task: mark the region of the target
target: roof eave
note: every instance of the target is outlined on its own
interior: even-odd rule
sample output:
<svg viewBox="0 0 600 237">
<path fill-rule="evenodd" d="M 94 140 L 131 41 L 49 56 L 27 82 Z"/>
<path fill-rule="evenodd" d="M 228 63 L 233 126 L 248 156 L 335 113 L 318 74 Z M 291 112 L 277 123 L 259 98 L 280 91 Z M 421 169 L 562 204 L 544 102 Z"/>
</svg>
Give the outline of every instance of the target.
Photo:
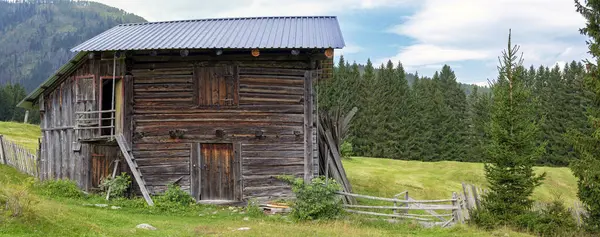
<svg viewBox="0 0 600 237">
<path fill-rule="evenodd" d="M 29 94 L 20 102 L 16 106 L 27 109 L 33 109 L 35 103 L 45 90 L 57 81 L 63 75 L 68 71 L 70 71 L 87 53 L 87 51 L 79 51 L 74 57 L 70 59 L 68 63 L 65 64 L 47 79 L 39 86 Z"/>
</svg>

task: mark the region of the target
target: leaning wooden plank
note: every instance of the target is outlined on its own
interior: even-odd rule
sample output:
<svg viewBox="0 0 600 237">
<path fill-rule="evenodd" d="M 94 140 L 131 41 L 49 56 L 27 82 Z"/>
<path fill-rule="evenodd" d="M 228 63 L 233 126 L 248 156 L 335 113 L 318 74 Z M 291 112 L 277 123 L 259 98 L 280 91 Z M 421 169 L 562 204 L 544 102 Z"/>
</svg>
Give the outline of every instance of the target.
<svg viewBox="0 0 600 237">
<path fill-rule="evenodd" d="M 111 178 L 113 179 L 117 176 L 116 175 L 118 168 L 119 164 L 119 160 L 118 159 L 114 161 L 114 167 Z M 110 185 L 107 191 L 106 200 L 109 200 L 111 191 L 111 188 Z"/>
<path fill-rule="evenodd" d="M 116 139 L 121 151 L 123 154 L 127 162 L 129 167 L 137 182 L 144 198 L 149 206 L 153 206 L 154 204 L 151 198 L 147 189 L 144 181 L 141 176 L 137 167 L 137 166 L 133 160 L 133 158 L 128 151 L 129 149 L 122 134 L 118 134 L 117 136 L 116 134 Z"/>
<path fill-rule="evenodd" d="M 441 216 L 445 216 L 445 214 L 440 214 L 432 210 L 426 209 L 420 209 L 423 207 L 422 204 L 418 203 L 412 203 L 414 204 L 409 204 L 415 207 L 414 209 L 419 209 L 424 210 L 428 213 L 436 217 L 442 221 L 447 221 L 446 219 Z M 411 201 L 415 201 L 416 200 L 409 197 L 405 200 Z M 406 190 L 405 192 L 407 192 Z M 451 214 L 450 215 L 451 217 Z"/>
<path fill-rule="evenodd" d="M 393 217 L 402 218 L 419 220 L 424 221 L 430 221 L 430 219 L 424 218 L 415 217 L 402 215 L 385 214 L 381 213 L 372 212 L 360 211 L 348 209 L 345 209 L 346 212 L 360 214 L 371 215 L 378 216 Z"/>
<path fill-rule="evenodd" d="M 341 161 L 340 153 L 337 146 L 334 141 L 330 130 L 324 132 L 327 138 L 334 163 L 335 163 L 339 173 L 342 178 L 343 183 L 346 187 L 345 191 L 350 192 L 352 192 L 352 188 L 349 181 L 348 182 L 347 176 L 345 170 Z"/>
<path fill-rule="evenodd" d="M 0 135 L 0 162 L 1 162 L 0 164 L 7 164 L 7 162 L 4 154 L 5 154 L 4 150 L 5 150 L 3 143 L 3 137 L 4 136 Z"/>
</svg>

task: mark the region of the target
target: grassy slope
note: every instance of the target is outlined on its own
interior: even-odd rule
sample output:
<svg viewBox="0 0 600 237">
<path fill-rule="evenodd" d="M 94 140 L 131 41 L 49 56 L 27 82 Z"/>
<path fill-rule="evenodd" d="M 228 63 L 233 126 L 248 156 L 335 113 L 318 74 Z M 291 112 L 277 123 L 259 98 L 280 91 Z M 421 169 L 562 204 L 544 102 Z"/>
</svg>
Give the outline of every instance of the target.
<svg viewBox="0 0 600 237">
<path fill-rule="evenodd" d="M 26 148 L 33 152 L 35 152 L 38 147 L 38 140 L 41 136 L 41 131 L 39 125 L 26 124 L 13 122 L 0 122 L 0 135 L 2 135 L 9 140 L 16 142 L 22 145 Z"/>
<path fill-rule="evenodd" d="M 410 196 L 417 199 L 442 199 L 451 197 L 452 192 L 457 192 L 462 190 L 461 182 L 471 183 L 484 188 L 486 183 L 483 171 L 483 163 L 466 163 L 445 161 L 441 162 L 427 162 L 366 158 L 353 158 L 342 161 L 355 192 L 385 197 L 390 197 L 405 190 L 409 191 Z M 543 184 L 534 191 L 534 199 L 548 203 L 558 196 L 570 207 L 577 200 L 576 193 L 577 189 L 576 180 L 568 168 L 536 167 L 537 172 L 547 172 L 547 177 Z"/>
<path fill-rule="evenodd" d="M 144 214 L 140 210 L 124 208 L 117 210 L 102 209 L 84 206 L 83 203 L 102 203 L 102 199 L 88 200 L 52 200 L 33 195 L 36 200 L 37 217 L 32 219 L 13 219 L 4 223 L 0 214 L 0 236 L 178 236 L 216 235 L 237 236 L 372 236 L 502 236 L 507 233 L 514 237 L 522 235 L 506 230 L 499 230 L 492 232 L 486 232 L 464 226 L 448 229 L 424 229 L 410 225 L 351 220 L 346 220 L 312 223 L 292 223 L 286 219 L 276 217 L 252 218 L 248 221 L 243 221 L 244 215 L 220 209 L 213 215 L 214 207 L 208 207 L 202 213 L 192 213 L 185 216 L 167 216 L 160 214 Z M 360 193 L 383 196 L 391 196 L 398 192 L 408 189 L 414 198 L 447 198 L 451 192 L 459 189 L 461 180 L 477 184 L 482 183 L 481 164 L 449 162 L 428 163 L 382 159 L 356 158 L 343 161 L 356 192 Z M 0 122 L 0 133 L 31 148 L 36 147 L 39 130 L 38 126 L 13 123 Z M 17 173 L 14 169 L 0 165 L 0 185 L 19 185 L 27 176 Z M 160 229 L 154 232 L 135 229 L 135 225 L 148 222 Z M 554 177 L 554 173 L 570 175 L 565 169 L 548 168 Z M 243 232 L 234 230 L 240 227 L 251 227 L 250 231 Z M 566 185 L 571 185 L 572 177 L 568 175 Z M 559 181 L 552 184 L 558 185 Z"/>
<path fill-rule="evenodd" d="M 36 215 L 32 217 L 4 219 L 0 209 L 0 236 L 204 236 L 208 235 L 227 236 L 504 236 L 508 234 L 512 236 L 528 236 L 504 229 L 488 232 L 465 226 L 445 229 L 436 228 L 432 229 L 424 229 L 411 224 L 392 224 L 385 222 L 360 220 L 353 217 L 345 220 L 317 222 L 295 223 L 284 217 L 277 216 L 259 217 L 251 217 L 247 222 L 243 219 L 248 215 L 213 206 L 206 206 L 197 213 L 185 213 L 179 216 L 143 213 L 144 209 L 129 208 L 113 209 L 83 206 L 87 203 L 106 203 L 101 197 L 96 197 L 86 200 L 53 200 L 38 196 L 32 195 Z M 18 173 L 12 168 L 0 164 L 0 185 L 20 185 L 27 176 Z M 159 229 L 156 231 L 147 231 L 134 228 L 139 223 L 149 223 Z M 241 227 L 251 227 L 249 231 L 236 231 Z M 107 204 L 119 205 L 114 203 Z"/>
</svg>

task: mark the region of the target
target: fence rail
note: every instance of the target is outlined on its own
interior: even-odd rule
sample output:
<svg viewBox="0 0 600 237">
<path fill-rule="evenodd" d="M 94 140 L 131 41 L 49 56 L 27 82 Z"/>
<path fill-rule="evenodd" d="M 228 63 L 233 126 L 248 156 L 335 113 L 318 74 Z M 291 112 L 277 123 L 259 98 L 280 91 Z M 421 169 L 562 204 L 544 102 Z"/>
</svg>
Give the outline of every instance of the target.
<svg viewBox="0 0 600 237">
<path fill-rule="evenodd" d="M 359 199 L 365 199 L 383 202 L 390 202 L 394 204 L 388 206 L 378 205 L 355 205 L 345 204 L 344 207 L 347 212 L 364 215 L 394 218 L 389 221 L 398 221 L 394 219 L 408 219 L 417 221 L 427 227 L 436 226 L 446 227 L 454 224 L 463 222 L 461 206 L 459 206 L 459 200 L 457 194 L 454 192 L 452 198 L 448 199 L 430 200 L 415 200 L 408 195 L 408 190 L 389 198 L 379 197 L 357 194 L 342 192 L 338 192 L 339 195 L 351 197 Z"/>
<path fill-rule="evenodd" d="M 13 167 L 22 172 L 33 176 L 37 178 L 39 173 L 38 158 L 39 156 L 30 152 L 30 151 L 23 147 L 15 143 L 8 140 L 1 135 L 0 136 L 0 164 L 4 164 Z"/>
</svg>

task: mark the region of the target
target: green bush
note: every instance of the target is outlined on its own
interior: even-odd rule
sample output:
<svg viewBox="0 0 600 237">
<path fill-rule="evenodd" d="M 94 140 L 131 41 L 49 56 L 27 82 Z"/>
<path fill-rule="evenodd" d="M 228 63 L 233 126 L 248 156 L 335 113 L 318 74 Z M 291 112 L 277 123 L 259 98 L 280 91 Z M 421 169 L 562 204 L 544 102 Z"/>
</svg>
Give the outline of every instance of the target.
<svg viewBox="0 0 600 237">
<path fill-rule="evenodd" d="M 532 211 L 527 211 L 522 214 L 513 216 L 507 220 L 501 219 L 487 210 L 483 209 L 471 212 L 471 222 L 481 228 L 489 230 L 502 226 L 511 226 L 520 230 L 529 232 L 541 236 L 577 236 L 579 233 L 576 223 L 571 214 L 561 201 L 555 201 L 538 210 Z"/>
<path fill-rule="evenodd" d="M 306 184 L 303 179 L 288 176 L 284 176 L 279 178 L 290 184 L 295 195 L 296 199 L 292 206 L 291 216 L 295 219 L 301 220 L 333 219 L 339 217 L 342 213 L 342 205 L 339 198 L 336 193 L 342 187 L 333 180 L 325 181 L 324 177 L 317 177 L 313 179 L 311 183 Z"/>
<path fill-rule="evenodd" d="M 469 214 L 470 218 L 470 223 L 487 230 L 491 230 L 496 228 L 500 226 L 506 225 L 506 221 L 498 219 L 496 215 L 492 214 L 489 210 L 483 209 L 479 209 L 471 211 L 470 212 Z"/>
<path fill-rule="evenodd" d="M 100 184 L 100 188 L 106 193 L 109 189 L 110 191 L 110 198 L 124 197 L 127 191 L 131 184 L 131 178 L 127 173 L 123 172 L 122 174 L 114 177 L 115 178 L 108 177 L 102 180 Z"/>
<path fill-rule="evenodd" d="M 516 217 L 514 221 L 516 226 L 520 229 L 535 233 L 541 236 L 567 236 L 575 234 L 577 231 L 577 226 L 571 214 L 561 201 L 555 201 L 538 211 L 532 211 Z"/>
<path fill-rule="evenodd" d="M 340 148 L 340 152 L 343 158 L 350 158 L 352 155 L 353 157 L 353 148 L 352 144 L 346 141 L 344 141 L 341 146 Z"/>
<path fill-rule="evenodd" d="M 70 198 L 74 199 L 78 199 L 84 197 L 84 195 L 75 182 L 70 180 L 64 179 L 58 180 L 49 180 L 39 183 L 36 188 L 41 195 L 51 197 Z"/>
<path fill-rule="evenodd" d="M 185 211 L 189 206 L 195 205 L 195 201 L 193 197 L 188 193 L 183 190 L 177 185 L 173 184 L 169 184 L 166 191 L 162 194 L 154 197 L 155 204 L 156 208 L 162 212 L 166 212 L 175 213 Z"/>
</svg>

